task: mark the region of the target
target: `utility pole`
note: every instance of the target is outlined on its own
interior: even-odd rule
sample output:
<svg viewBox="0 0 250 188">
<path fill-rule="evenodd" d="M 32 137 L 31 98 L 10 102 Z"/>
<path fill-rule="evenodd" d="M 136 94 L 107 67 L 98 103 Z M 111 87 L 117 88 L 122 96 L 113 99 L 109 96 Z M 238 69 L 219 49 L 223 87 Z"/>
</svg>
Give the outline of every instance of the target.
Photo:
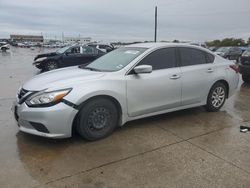
<svg viewBox="0 0 250 188">
<path fill-rule="evenodd" d="M 62 41 L 64 45 L 64 32 L 62 32 Z"/>
<path fill-rule="evenodd" d="M 155 8 L 155 31 L 154 42 L 158 41 L 157 40 L 157 5 Z"/>
</svg>

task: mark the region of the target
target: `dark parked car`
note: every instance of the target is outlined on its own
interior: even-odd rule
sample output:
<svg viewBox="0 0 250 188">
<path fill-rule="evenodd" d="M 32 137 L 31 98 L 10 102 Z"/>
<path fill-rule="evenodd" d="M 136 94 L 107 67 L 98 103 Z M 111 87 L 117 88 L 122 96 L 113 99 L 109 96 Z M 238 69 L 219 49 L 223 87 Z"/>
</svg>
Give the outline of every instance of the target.
<svg viewBox="0 0 250 188">
<path fill-rule="evenodd" d="M 37 55 L 34 59 L 34 61 L 33 65 L 35 65 L 35 66 L 43 71 L 47 71 L 63 67 L 81 65 L 87 64 L 105 54 L 104 52 L 93 47 L 87 46 L 68 46 L 70 47 L 65 47 L 60 49 L 55 52 Z"/>
<path fill-rule="evenodd" d="M 239 47 L 221 47 L 215 51 L 215 53 L 225 58 L 230 60 L 234 60 L 239 61 L 240 57 L 241 57 L 242 51 Z"/>
<path fill-rule="evenodd" d="M 240 72 L 242 75 L 243 82 L 244 81 L 250 83 L 250 48 L 246 49 L 248 50 L 244 50 L 246 51 L 242 54 L 240 62 Z"/>
</svg>

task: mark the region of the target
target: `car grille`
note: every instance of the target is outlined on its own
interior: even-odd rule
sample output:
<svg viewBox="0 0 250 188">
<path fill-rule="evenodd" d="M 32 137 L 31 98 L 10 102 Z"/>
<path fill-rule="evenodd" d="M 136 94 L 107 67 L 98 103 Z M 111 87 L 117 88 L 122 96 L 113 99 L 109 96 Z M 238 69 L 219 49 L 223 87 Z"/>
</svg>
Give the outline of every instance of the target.
<svg viewBox="0 0 250 188">
<path fill-rule="evenodd" d="M 17 95 L 19 105 L 20 104 L 21 104 L 31 96 L 36 93 L 38 92 L 36 91 L 29 91 L 22 88 L 22 90 L 21 88 L 18 94 Z"/>
<path fill-rule="evenodd" d="M 28 92 L 29 91 L 22 88 L 19 92 L 18 94 L 18 98 L 19 100 L 23 98 Z"/>
</svg>

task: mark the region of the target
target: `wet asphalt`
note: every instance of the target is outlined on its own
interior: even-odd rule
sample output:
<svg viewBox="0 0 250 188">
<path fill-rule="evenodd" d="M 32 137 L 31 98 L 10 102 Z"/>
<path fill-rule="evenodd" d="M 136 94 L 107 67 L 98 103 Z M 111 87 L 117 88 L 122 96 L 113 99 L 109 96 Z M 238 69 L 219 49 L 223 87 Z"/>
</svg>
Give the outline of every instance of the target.
<svg viewBox="0 0 250 188">
<path fill-rule="evenodd" d="M 0 52 L 0 128 L 0 187 L 76 187 L 83 188 L 150 187 L 198 187 L 230 187 L 234 188 L 241 187 L 250 188 L 250 132 L 240 133 L 240 125 L 250 126 L 250 86 L 241 81 L 236 94 L 228 100 L 220 112 L 212 113 L 206 112 L 203 107 L 194 108 L 144 119 L 127 123 L 124 127 L 117 129 L 110 137 L 94 142 L 88 142 L 76 135 L 68 139 L 55 140 L 38 137 L 19 132 L 11 111 L 11 107 L 17 91 L 21 84 L 40 72 L 32 64 L 33 59 L 36 54 L 48 50 L 40 49 L 32 50 L 12 47 L 9 52 Z"/>
</svg>

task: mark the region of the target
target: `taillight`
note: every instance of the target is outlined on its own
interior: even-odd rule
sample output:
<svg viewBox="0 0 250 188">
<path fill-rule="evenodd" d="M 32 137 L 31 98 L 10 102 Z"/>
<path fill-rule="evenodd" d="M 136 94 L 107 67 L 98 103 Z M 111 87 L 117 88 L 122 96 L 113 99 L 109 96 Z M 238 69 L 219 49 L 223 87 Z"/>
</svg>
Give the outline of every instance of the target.
<svg viewBox="0 0 250 188">
<path fill-rule="evenodd" d="M 239 65 L 233 64 L 235 65 L 230 65 L 231 70 L 232 69 L 237 73 L 239 73 Z"/>
</svg>

